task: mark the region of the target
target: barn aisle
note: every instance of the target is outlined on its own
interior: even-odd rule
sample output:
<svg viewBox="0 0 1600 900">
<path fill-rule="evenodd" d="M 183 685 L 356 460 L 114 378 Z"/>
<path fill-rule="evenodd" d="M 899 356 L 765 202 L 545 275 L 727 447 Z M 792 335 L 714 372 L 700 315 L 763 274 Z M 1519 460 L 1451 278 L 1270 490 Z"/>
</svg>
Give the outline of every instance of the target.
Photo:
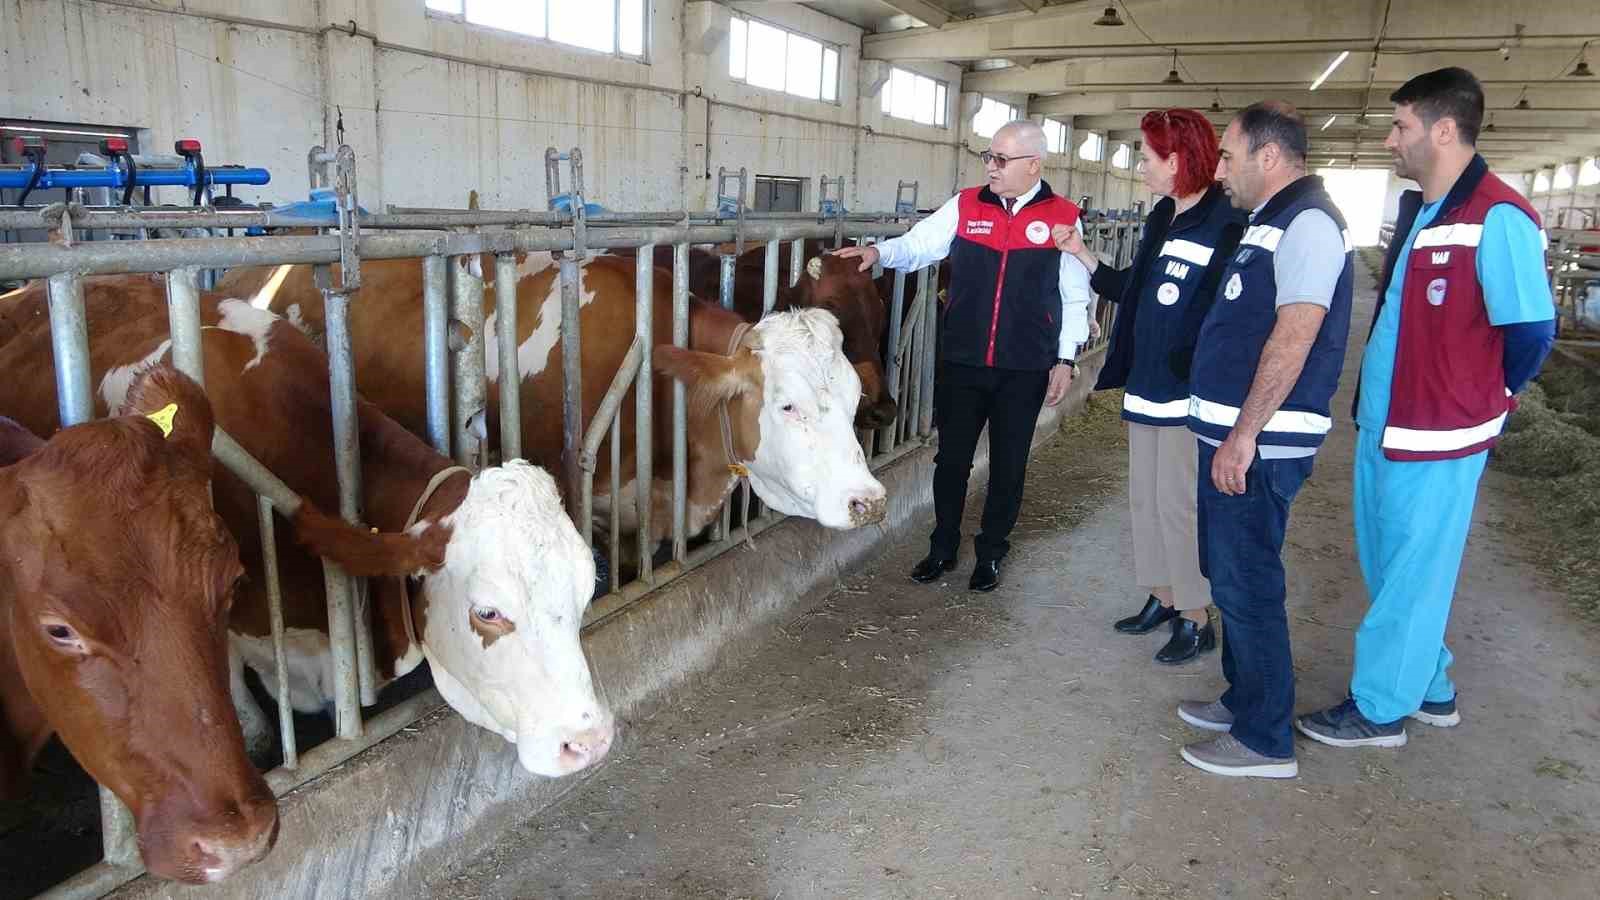
<svg viewBox="0 0 1600 900">
<path fill-rule="evenodd" d="M 1121 427 L 1105 400 L 1035 457 L 1018 540 L 999 591 L 984 597 L 964 590 L 970 556 L 943 586 L 915 587 L 903 575 L 926 547 L 921 536 L 901 542 L 731 664 L 705 676 L 630 723 L 610 761 L 555 807 L 490 840 L 467 865 L 412 888 L 416 895 L 456 897 L 1197 897 L 1593 897 L 1600 856 L 1600 633 L 1577 619 L 1541 576 L 1527 536 L 1539 519 L 1512 479 L 1491 470 L 1482 492 L 1451 632 L 1465 723 L 1453 731 L 1412 724 L 1410 745 L 1400 750 L 1339 751 L 1300 740 L 1301 777 L 1287 782 L 1218 779 L 1181 763 L 1177 747 L 1201 736 L 1175 719 L 1179 699 L 1215 697 L 1222 683 L 1216 654 L 1172 671 L 1149 661 L 1164 636 L 1116 637 L 1108 623 L 1133 607 Z M 1343 415 L 1295 509 L 1287 552 L 1300 710 L 1320 708 L 1344 694 L 1354 627 L 1366 603 L 1354 556 L 1348 498 L 1354 431 Z M 1362 283 L 1339 411 L 1346 412 L 1374 296 L 1371 277 L 1358 266 Z"/>
</svg>

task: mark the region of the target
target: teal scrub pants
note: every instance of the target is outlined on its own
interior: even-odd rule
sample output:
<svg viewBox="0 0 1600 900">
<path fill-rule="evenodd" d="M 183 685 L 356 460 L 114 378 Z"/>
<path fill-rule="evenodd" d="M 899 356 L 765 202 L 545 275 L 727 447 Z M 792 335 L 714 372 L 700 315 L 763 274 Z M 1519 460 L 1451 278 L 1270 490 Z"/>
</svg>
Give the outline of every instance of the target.
<svg viewBox="0 0 1600 900">
<path fill-rule="evenodd" d="M 1479 480 L 1486 466 L 1487 450 L 1465 458 L 1420 462 L 1395 462 L 1382 456 L 1380 429 L 1359 430 L 1354 473 L 1354 516 L 1358 556 L 1371 604 L 1355 637 L 1355 662 L 1350 691 L 1363 715 L 1377 724 L 1398 721 L 1418 710 L 1423 702 L 1445 702 L 1456 695 L 1447 671 L 1453 659 L 1443 640 L 1470 525 Z"/>
</svg>

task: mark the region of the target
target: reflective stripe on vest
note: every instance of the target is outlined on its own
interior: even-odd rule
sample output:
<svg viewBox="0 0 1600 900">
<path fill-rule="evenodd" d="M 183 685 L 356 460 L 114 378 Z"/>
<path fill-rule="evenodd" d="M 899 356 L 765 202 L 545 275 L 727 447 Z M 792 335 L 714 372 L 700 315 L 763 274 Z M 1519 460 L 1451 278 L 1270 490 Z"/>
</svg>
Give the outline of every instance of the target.
<svg viewBox="0 0 1600 900">
<path fill-rule="evenodd" d="M 1309 412 L 1280 409 L 1273 414 L 1263 429 L 1263 433 L 1270 432 L 1291 434 L 1324 435 L 1331 431 L 1332 421 L 1331 417 Z M 1230 428 L 1234 426 L 1240 413 L 1240 408 L 1207 400 L 1197 396 L 1191 396 L 1189 403 L 1189 415 L 1207 424 Z"/>
<path fill-rule="evenodd" d="M 1167 419 L 1184 419 L 1189 415 L 1190 401 L 1186 399 L 1163 402 L 1151 401 L 1131 393 L 1125 393 L 1123 409 L 1128 412 L 1150 418 Z"/>
<path fill-rule="evenodd" d="M 1213 253 L 1213 248 L 1191 241 L 1179 239 L 1169 239 L 1163 245 L 1159 255 L 1165 257 L 1172 257 L 1194 265 L 1205 266 L 1210 264 Z"/>
<path fill-rule="evenodd" d="M 1501 433 L 1508 414 L 1502 413 L 1493 419 L 1475 426 L 1448 430 L 1419 430 L 1389 426 L 1384 429 L 1382 447 L 1386 449 L 1419 452 L 1446 452 L 1463 449 L 1488 441 Z"/>
</svg>

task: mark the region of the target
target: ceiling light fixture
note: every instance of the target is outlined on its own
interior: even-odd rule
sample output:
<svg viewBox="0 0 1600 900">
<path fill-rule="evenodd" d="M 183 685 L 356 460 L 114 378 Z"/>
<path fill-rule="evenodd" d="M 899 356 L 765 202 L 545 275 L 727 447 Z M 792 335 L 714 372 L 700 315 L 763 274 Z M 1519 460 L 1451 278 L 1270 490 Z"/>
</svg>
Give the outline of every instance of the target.
<svg viewBox="0 0 1600 900">
<path fill-rule="evenodd" d="M 1104 9 L 1103 14 L 1093 22 L 1093 25 L 1107 27 L 1121 27 L 1125 25 L 1117 9 L 1113 6 L 1109 6 Z"/>
<path fill-rule="evenodd" d="M 1322 85 L 1335 70 L 1340 65 L 1350 56 L 1349 51 L 1342 51 L 1310 86 L 1310 90 L 1315 91 Z"/>
<path fill-rule="evenodd" d="M 1580 51 L 1580 57 L 1578 62 L 1574 69 L 1569 73 L 1569 77 L 1593 77 L 1593 73 L 1589 66 L 1586 57 L 1586 52 L 1590 42 L 1585 42 Z"/>
<path fill-rule="evenodd" d="M 1333 124 L 1337 118 L 1337 114 L 1330 115 L 1330 116 L 1319 130 L 1324 131 L 1328 129 Z"/>
<path fill-rule="evenodd" d="M 1177 66 L 1178 53 L 1174 49 L 1173 54 L 1172 67 L 1167 75 L 1161 83 L 1171 85 L 1178 84 L 1182 84 L 1183 80 L 1178 73 Z"/>
</svg>

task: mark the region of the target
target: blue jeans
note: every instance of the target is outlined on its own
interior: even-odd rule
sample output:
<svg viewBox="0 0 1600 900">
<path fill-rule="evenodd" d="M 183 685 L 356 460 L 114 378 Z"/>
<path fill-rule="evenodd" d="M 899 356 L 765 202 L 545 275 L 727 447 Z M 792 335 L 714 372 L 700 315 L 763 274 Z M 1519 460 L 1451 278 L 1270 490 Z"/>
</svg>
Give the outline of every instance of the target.
<svg viewBox="0 0 1600 900">
<path fill-rule="evenodd" d="M 1198 440 L 1198 535 L 1201 571 L 1210 581 L 1213 601 L 1221 613 L 1224 627 L 1222 670 L 1230 686 L 1220 700 L 1234 716 L 1231 734 L 1250 749 L 1272 758 L 1293 757 L 1292 723 L 1294 699 L 1294 675 L 1287 622 L 1285 576 L 1281 556 L 1291 503 L 1313 468 L 1313 457 L 1255 460 L 1246 474 L 1246 493 L 1230 496 L 1217 492 L 1210 475 L 1216 448 Z"/>
</svg>

